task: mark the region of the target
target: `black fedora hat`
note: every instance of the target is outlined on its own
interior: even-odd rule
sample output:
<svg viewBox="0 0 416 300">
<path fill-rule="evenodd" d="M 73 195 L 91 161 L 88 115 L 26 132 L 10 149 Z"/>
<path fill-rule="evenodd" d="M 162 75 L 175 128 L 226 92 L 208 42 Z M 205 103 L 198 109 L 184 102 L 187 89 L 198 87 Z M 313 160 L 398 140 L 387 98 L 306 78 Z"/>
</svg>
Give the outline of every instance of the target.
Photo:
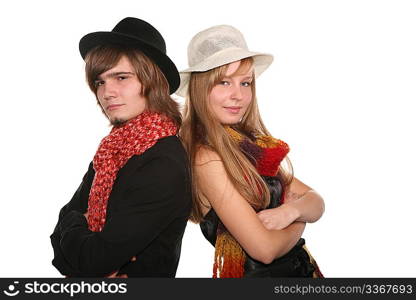
<svg viewBox="0 0 416 300">
<path fill-rule="evenodd" d="M 84 59 L 88 52 L 97 46 L 110 45 L 119 46 L 138 49 L 153 61 L 160 69 L 168 81 L 171 94 L 175 92 L 179 86 L 180 80 L 179 74 L 175 65 L 166 54 L 166 47 L 165 42 L 161 34 L 151 25 L 143 20 L 131 17 L 127 17 L 120 21 L 111 32 L 95 32 L 85 35 L 80 41 L 79 48 L 82 58 Z"/>
</svg>

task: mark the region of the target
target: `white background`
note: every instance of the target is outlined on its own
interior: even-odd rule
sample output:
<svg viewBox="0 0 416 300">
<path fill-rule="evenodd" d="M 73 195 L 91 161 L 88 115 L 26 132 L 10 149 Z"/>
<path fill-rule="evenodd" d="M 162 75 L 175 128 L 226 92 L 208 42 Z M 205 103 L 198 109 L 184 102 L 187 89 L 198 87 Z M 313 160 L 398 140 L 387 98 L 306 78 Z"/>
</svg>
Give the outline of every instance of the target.
<svg viewBox="0 0 416 300">
<path fill-rule="evenodd" d="M 127 16 L 142 18 L 153 24 L 166 38 L 168 53 L 180 69 L 187 68 L 186 51 L 188 42 L 195 33 L 212 25 L 229 24 L 241 29 L 251 50 L 273 53 L 275 61 L 270 68 L 258 81 L 258 98 L 263 119 L 273 135 L 286 141 L 291 147 L 290 157 L 297 177 L 319 192 L 326 200 L 326 212 L 319 222 L 308 225 L 303 237 L 326 277 L 416 277 L 414 216 L 416 209 L 414 192 L 416 159 L 414 104 L 416 99 L 416 3 L 412 1 L 353 0 L 345 1 L 212 1 L 99 1 L 7 1 L 0 4 L 1 69 L 0 74 L 1 131 L 0 162 L 1 175 L 0 228 L 0 277 L 56 277 L 61 276 L 51 264 L 53 254 L 49 239 L 57 220 L 59 209 L 70 200 L 97 148 L 99 142 L 110 130 L 85 82 L 83 70 L 84 64 L 78 52 L 78 42 L 83 35 L 95 31 L 110 31 L 118 21 Z M 203 238 L 197 226 L 189 223 L 184 237 L 177 277 L 211 277 L 213 249 Z"/>
</svg>

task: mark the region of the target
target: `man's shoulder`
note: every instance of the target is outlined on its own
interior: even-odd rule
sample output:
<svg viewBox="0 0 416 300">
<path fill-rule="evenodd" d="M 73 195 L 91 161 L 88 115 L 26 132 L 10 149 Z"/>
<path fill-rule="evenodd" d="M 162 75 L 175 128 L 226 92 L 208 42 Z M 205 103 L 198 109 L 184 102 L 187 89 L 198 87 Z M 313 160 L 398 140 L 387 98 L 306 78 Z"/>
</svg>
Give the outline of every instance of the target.
<svg viewBox="0 0 416 300">
<path fill-rule="evenodd" d="M 152 148 L 155 148 L 156 150 L 160 149 L 164 149 L 168 148 L 174 150 L 182 150 L 184 149 L 182 144 L 178 136 L 174 135 L 175 136 L 170 136 L 159 139 L 156 143 Z"/>
<path fill-rule="evenodd" d="M 134 155 L 128 160 L 127 165 L 131 166 L 134 165 L 137 167 L 141 167 L 149 164 L 153 164 L 162 165 L 168 167 L 174 167 L 174 166 L 182 168 L 187 165 L 187 157 L 186 152 L 180 140 L 177 136 L 170 136 L 158 140 L 153 146 L 140 155 Z"/>
<path fill-rule="evenodd" d="M 185 159 L 186 155 L 186 152 L 182 143 L 180 139 L 176 136 L 170 136 L 159 139 L 150 149 L 149 147 L 148 152 L 149 157 L 154 157 L 154 156 L 177 159 Z"/>
<path fill-rule="evenodd" d="M 175 136 L 171 136 L 159 140 L 155 145 L 142 154 L 132 156 L 118 174 L 119 179 L 126 180 L 130 183 L 126 185 L 144 185 L 157 179 L 161 182 L 161 186 L 164 184 L 171 184 L 181 186 L 189 181 L 189 166 L 186 152 L 179 138 Z"/>
</svg>

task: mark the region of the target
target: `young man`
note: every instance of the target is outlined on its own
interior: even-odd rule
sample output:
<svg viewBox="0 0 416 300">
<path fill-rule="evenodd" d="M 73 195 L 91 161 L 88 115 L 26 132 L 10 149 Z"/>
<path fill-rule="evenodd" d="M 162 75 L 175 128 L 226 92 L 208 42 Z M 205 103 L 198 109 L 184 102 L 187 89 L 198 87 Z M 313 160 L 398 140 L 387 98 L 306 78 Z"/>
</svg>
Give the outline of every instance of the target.
<svg viewBox="0 0 416 300">
<path fill-rule="evenodd" d="M 184 149 L 176 134 L 181 124 L 181 118 L 177 104 L 170 96 L 179 86 L 179 75 L 174 63 L 167 57 L 164 39 L 152 25 L 135 18 L 126 18 L 119 22 L 111 32 L 94 32 L 83 37 L 80 42 L 80 52 L 86 63 L 87 80 L 101 108 L 113 126 L 111 132 L 102 140 L 91 164 L 80 185 L 70 202 L 61 209 L 58 222 L 51 237 L 54 254 L 53 265 L 64 275 L 72 277 L 175 277 L 180 254 L 182 238 L 191 207 L 191 198 L 188 166 Z"/>
</svg>

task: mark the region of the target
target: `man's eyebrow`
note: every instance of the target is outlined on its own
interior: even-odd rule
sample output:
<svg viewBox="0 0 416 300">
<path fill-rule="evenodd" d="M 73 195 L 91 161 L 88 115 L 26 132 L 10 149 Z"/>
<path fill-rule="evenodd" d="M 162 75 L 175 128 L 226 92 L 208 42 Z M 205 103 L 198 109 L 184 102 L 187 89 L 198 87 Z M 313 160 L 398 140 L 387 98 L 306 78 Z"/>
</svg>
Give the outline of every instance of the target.
<svg viewBox="0 0 416 300">
<path fill-rule="evenodd" d="M 135 75 L 135 73 L 131 72 L 125 72 L 121 71 L 123 72 L 115 72 L 109 73 L 104 76 L 106 78 L 112 78 L 122 75 Z M 100 74 L 97 78 L 97 80 L 99 80 L 103 79 L 103 78 Z"/>
</svg>

